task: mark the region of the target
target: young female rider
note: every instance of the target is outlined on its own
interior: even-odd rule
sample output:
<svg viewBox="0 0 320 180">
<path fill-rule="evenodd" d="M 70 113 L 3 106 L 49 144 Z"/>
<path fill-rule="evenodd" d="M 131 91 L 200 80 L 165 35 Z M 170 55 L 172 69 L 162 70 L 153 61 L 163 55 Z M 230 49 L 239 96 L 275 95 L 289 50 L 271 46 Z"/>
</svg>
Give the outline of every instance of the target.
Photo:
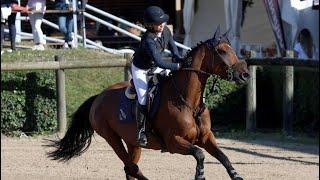
<svg viewBox="0 0 320 180">
<path fill-rule="evenodd" d="M 183 62 L 179 54 L 171 33 L 166 24 L 169 18 L 160 7 L 154 6 L 150 6 L 145 10 L 144 15 L 144 23 L 147 30 L 143 36 L 142 35 L 140 46 L 134 55 L 132 63 L 132 75 L 135 87 L 137 92 L 138 98 L 136 119 L 137 123 L 137 141 L 140 146 L 147 146 L 147 140 L 145 130 L 145 125 L 147 109 L 146 107 L 148 82 L 147 81 L 147 72 L 152 68 L 158 68 L 155 72 L 159 72 L 159 70 L 167 69 L 172 70 L 177 70 L 188 65 L 188 64 Z M 169 62 L 162 60 L 162 54 L 165 49 L 170 49 L 173 59 L 175 63 Z M 177 63 L 182 61 L 183 63 Z"/>
</svg>

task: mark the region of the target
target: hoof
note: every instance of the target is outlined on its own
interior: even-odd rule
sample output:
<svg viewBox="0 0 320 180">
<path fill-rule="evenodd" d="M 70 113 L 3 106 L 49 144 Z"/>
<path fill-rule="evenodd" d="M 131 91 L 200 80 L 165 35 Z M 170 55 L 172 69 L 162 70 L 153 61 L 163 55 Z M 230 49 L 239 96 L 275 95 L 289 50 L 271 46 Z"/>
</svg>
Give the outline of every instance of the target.
<svg viewBox="0 0 320 180">
<path fill-rule="evenodd" d="M 126 175 L 126 180 L 135 180 L 135 178 L 127 174 Z"/>
<path fill-rule="evenodd" d="M 232 170 L 231 171 L 229 174 L 232 180 L 243 180 L 243 179 L 234 169 Z"/>
<path fill-rule="evenodd" d="M 232 179 L 233 180 L 243 180 L 243 178 L 239 176 Z"/>
<path fill-rule="evenodd" d="M 197 177 L 199 178 L 195 178 L 195 180 L 205 180 L 205 177 Z"/>
</svg>

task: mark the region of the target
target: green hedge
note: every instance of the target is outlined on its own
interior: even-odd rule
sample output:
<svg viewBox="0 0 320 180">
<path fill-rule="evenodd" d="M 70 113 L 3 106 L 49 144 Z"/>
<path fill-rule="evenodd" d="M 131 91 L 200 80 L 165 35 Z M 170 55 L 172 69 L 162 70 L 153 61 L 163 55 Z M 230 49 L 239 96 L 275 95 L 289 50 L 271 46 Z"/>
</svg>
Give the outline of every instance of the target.
<svg viewBox="0 0 320 180">
<path fill-rule="evenodd" d="M 212 125 L 215 130 L 218 126 L 222 126 L 227 128 L 230 126 L 235 127 L 233 128 L 245 127 L 244 121 L 245 117 L 245 86 L 237 86 L 235 83 L 226 81 L 215 77 L 209 78 L 206 87 L 205 92 L 206 100 L 205 102 L 208 108 L 211 109 L 211 115 Z M 211 94 L 210 90 L 212 89 L 212 85 L 215 80 L 216 84 Z"/>
<path fill-rule="evenodd" d="M 295 87 L 294 92 L 295 90 L 294 103 L 294 118 L 295 116 L 294 126 L 296 129 L 301 130 L 307 132 L 312 132 L 314 131 L 319 132 L 319 71 L 308 71 L 300 69 L 296 69 L 295 74 L 296 79 L 295 80 Z"/>
<path fill-rule="evenodd" d="M 28 134 L 33 133 L 51 132 L 55 130 L 57 126 L 56 113 L 56 101 L 55 78 L 55 73 L 52 71 L 41 71 L 37 72 L 2 72 L 1 75 L 1 133 L 9 135 L 22 131 Z"/>
</svg>

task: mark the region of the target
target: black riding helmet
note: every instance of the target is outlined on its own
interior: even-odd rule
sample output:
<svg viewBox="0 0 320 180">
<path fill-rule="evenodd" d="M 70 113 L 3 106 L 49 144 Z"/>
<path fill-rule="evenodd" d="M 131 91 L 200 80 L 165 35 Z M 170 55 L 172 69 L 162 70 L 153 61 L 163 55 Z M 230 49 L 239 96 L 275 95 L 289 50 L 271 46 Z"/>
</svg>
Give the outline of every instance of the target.
<svg viewBox="0 0 320 180">
<path fill-rule="evenodd" d="M 160 7 L 156 6 L 151 6 L 147 8 L 144 13 L 144 23 L 147 24 L 156 24 L 166 22 L 169 20 L 169 16 L 166 14 L 164 12 Z"/>
</svg>

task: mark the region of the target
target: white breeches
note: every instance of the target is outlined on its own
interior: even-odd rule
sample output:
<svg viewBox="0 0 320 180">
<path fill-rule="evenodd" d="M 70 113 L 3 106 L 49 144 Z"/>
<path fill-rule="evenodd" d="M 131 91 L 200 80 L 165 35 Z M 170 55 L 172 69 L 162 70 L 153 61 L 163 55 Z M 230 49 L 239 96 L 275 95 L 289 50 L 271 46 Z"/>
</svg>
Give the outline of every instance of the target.
<svg viewBox="0 0 320 180">
<path fill-rule="evenodd" d="M 135 86 L 136 92 L 138 96 L 138 100 L 140 105 L 146 105 L 147 101 L 147 95 L 148 83 L 148 79 L 147 75 L 148 69 L 146 70 L 137 68 L 137 67 L 132 64 L 131 65 L 131 70 L 133 81 Z M 164 69 L 157 67 L 155 71 L 153 72 L 156 74 L 162 72 Z M 168 69 L 165 69 L 166 72 L 167 74 L 171 71 Z"/>
</svg>

